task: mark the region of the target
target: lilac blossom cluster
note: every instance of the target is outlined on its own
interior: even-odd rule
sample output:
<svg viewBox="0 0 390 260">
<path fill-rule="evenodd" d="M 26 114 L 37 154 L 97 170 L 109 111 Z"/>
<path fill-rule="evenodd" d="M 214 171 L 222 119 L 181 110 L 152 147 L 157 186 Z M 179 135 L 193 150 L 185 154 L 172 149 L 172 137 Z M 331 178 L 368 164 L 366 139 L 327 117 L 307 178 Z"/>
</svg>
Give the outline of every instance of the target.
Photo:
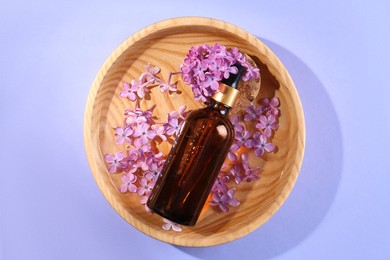
<svg viewBox="0 0 390 260">
<path fill-rule="evenodd" d="M 245 56 L 235 47 L 229 50 L 224 46 L 216 43 L 212 46 L 205 44 L 198 46 L 192 47 L 189 51 L 184 60 L 184 64 L 181 65 L 182 78 L 192 89 L 194 95 L 194 99 L 200 101 L 205 102 L 218 90 L 219 82 L 220 80 L 229 78 L 230 73 L 237 74 L 238 70 L 235 64 L 239 64 L 244 67 L 246 71 L 242 78 L 245 81 L 259 77 L 259 69 L 253 66 L 246 60 Z"/>
<path fill-rule="evenodd" d="M 168 114 L 166 122 L 156 122 L 153 117 L 153 112 L 155 105 L 145 111 L 139 108 L 137 101 L 134 109 L 125 109 L 124 125 L 115 128 L 116 145 L 126 144 L 126 152 L 121 151 L 113 154 L 105 154 L 105 160 L 107 164 L 107 168 L 110 173 L 122 173 L 122 183 L 118 189 L 123 193 L 127 192 L 136 193 L 141 196 L 140 203 L 145 205 L 148 198 L 162 169 L 165 159 L 162 153 L 157 148 L 157 144 L 168 141 L 168 139 L 175 139 L 187 113 L 185 106 L 181 106 L 178 111 L 173 111 Z"/>
<path fill-rule="evenodd" d="M 149 87 L 154 84 L 156 84 L 159 86 L 162 93 L 173 92 L 177 92 L 177 88 L 176 84 L 171 84 L 170 82 L 171 76 L 175 73 L 171 73 L 167 82 L 163 81 L 157 76 L 160 71 L 159 67 L 148 64 L 145 69 L 145 71 L 140 75 L 139 79 L 135 79 L 130 82 L 124 82 L 122 91 L 118 95 L 123 98 L 127 98 L 131 101 L 135 101 L 143 98 L 150 93 Z"/>
<path fill-rule="evenodd" d="M 216 181 L 213 186 L 211 193 L 212 200 L 209 204 L 216 207 L 221 211 L 225 212 L 229 212 L 229 206 L 235 206 L 239 205 L 239 201 L 233 197 L 234 192 L 234 188 L 229 188 L 228 183 L 232 178 L 237 185 L 243 182 L 252 182 L 260 179 L 260 167 L 253 168 L 248 161 L 249 157 L 248 153 L 251 149 L 258 158 L 265 154 L 275 150 L 275 145 L 270 142 L 274 132 L 278 129 L 279 101 L 276 97 L 270 99 L 264 97 L 259 106 L 250 105 L 246 109 L 246 113 L 242 119 L 236 115 L 230 118 L 235 130 L 235 139 L 228 153 L 228 157 Z M 253 133 L 247 130 L 243 122 L 248 122 L 255 123 L 258 130 Z"/>
</svg>

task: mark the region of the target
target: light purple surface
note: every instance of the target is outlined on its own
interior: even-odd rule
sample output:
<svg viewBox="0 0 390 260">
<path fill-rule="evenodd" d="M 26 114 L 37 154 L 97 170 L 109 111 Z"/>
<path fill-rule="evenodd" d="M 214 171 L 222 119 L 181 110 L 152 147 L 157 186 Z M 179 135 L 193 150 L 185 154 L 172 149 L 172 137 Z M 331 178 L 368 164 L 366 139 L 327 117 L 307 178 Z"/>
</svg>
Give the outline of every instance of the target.
<svg viewBox="0 0 390 260">
<path fill-rule="evenodd" d="M 162 1 L 99 1 L 4 1 L 0 1 L 0 164 L 0 259 L 166 259 L 331 259 L 390 259 L 390 179 L 389 175 L 390 93 L 390 1 L 239 1 L 240 6 L 230 6 L 227 1 L 172 1 L 170 5 Z M 305 112 L 307 138 L 305 156 L 300 176 L 291 195 L 274 217 L 259 229 L 241 239 L 224 245 L 207 248 L 186 248 L 169 245 L 146 236 L 125 222 L 104 199 L 93 179 L 85 156 L 83 140 L 83 118 L 87 95 L 93 80 L 103 62 L 118 45 L 133 33 L 157 21 L 177 16 L 205 16 L 220 19 L 239 26 L 259 37 L 277 54 L 289 71 L 298 89 Z"/>
</svg>

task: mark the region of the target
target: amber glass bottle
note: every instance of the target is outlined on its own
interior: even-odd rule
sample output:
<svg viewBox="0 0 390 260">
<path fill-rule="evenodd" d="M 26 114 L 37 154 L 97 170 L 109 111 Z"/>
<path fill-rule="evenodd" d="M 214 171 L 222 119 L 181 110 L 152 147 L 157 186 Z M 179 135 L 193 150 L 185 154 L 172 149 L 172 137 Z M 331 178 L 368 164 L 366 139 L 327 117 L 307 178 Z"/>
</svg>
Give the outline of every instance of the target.
<svg viewBox="0 0 390 260">
<path fill-rule="evenodd" d="M 237 74 L 233 74 L 227 79 L 221 80 L 221 87 L 222 91 L 216 93 L 211 99 L 209 105 L 205 108 L 193 111 L 187 116 L 178 136 L 175 141 L 167 158 L 165 164 L 147 203 L 148 207 L 153 211 L 167 219 L 183 225 L 194 225 L 196 222 L 222 166 L 234 138 L 234 129 L 228 117 L 228 112 L 238 96 L 237 86 L 243 71 L 242 67 L 238 65 L 239 71 Z"/>
</svg>

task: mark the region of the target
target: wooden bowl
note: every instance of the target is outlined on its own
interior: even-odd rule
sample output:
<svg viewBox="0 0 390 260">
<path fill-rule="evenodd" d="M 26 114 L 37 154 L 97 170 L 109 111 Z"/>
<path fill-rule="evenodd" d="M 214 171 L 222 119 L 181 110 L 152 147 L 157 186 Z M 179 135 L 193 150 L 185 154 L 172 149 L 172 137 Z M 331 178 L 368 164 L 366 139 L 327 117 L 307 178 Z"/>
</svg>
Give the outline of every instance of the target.
<svg viewBox="0 0 390 260">
<path fill-rule="evenodd" d="M 209 18 L 186 17 L 170 19 L 153 24 L 132 35 L 114 51 L 100 69 L 92 86 L 88 97 L 85 114 L 84 137 L 87 156 L 93 176 L 102 193 L 115 210 L 130 224 L 147 235 L 165 242 L 178 245 L 195 247 L 216 245 L 235 240 L 251 232 L 266 222 L 281 206 L 291 191 L 297 178 L 303 158 L 305 133 L 303 112 L 298 94 L 294 84 L 284 66 L 271 50 L 255 36 L 229 23 Z M 251 157 L 251 162 L 262 167 L 261 179 L 252 183 L 237 185 L 235 196 L 242 202 L 238 207 L 234 207 L 227 213 L 219 213 L 209 207 L 193 227 L 183 227 L 183 232 L 166 231 L 161 228 L 163 224 L 161 217 L 147 212 L 139 202 L 139 196 L 132 193 L 123 194 L 118 191 L 120 175 L 108 174 L 104 159 L 104 154 L 119 151 L 112 128 L 122 124 L 124 108 L 134 107 L 133 103 L 118 96 L 124 82 L 137 78 L 143 72 L 145 65 L 149 63 L 159 66 L 166 81 L 169 72 L 177 71 L 191 46 L 217 43 L 230 47 L 237 47 L 253 59 L 261 71 L 261 89 L 256 99 L 275 96 L 281 101 L 280 110 L 279 127 L 272 142 L 277 145 L 277 151 L 259 159 Z M 167 113 L 184 104 L 191 109 L 197 108 L 201 105 L 194 101 L 190 88 L 183 83 L 178 75 L 180 95 L 169 95 L 159 92 L 158 87 L 152 90 L 151 99 L 142 101 L 141 108 L 147 108 L 156 103 L 155 115 L 165 118 Z M 170 147 L 160 147 L 166 155 Z"/>
</svg>

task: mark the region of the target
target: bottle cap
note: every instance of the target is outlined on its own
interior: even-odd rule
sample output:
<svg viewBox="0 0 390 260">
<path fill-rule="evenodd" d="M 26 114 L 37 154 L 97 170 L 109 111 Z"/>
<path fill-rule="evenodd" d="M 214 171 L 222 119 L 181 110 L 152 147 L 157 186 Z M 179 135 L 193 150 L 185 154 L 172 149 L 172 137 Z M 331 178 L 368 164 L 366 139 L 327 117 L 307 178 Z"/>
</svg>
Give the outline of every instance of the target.
<svg viewBox="0 0 390 260">
<path fill-rule="evenodd" d="M 230 74 L 229 78 L 225 79 L 224 77 L 220 82 L 218 91 L 211 97 L 211 98 L 218 102 L 222 103 L 227 106 L 232 107 L 238 98 L 239 92 L 238 88 L 239 82 L 245 70 L 244 69 L 239 63 L 233 65 L 237 67 L 238 71 L 236 74 Z"/>
</svg>

